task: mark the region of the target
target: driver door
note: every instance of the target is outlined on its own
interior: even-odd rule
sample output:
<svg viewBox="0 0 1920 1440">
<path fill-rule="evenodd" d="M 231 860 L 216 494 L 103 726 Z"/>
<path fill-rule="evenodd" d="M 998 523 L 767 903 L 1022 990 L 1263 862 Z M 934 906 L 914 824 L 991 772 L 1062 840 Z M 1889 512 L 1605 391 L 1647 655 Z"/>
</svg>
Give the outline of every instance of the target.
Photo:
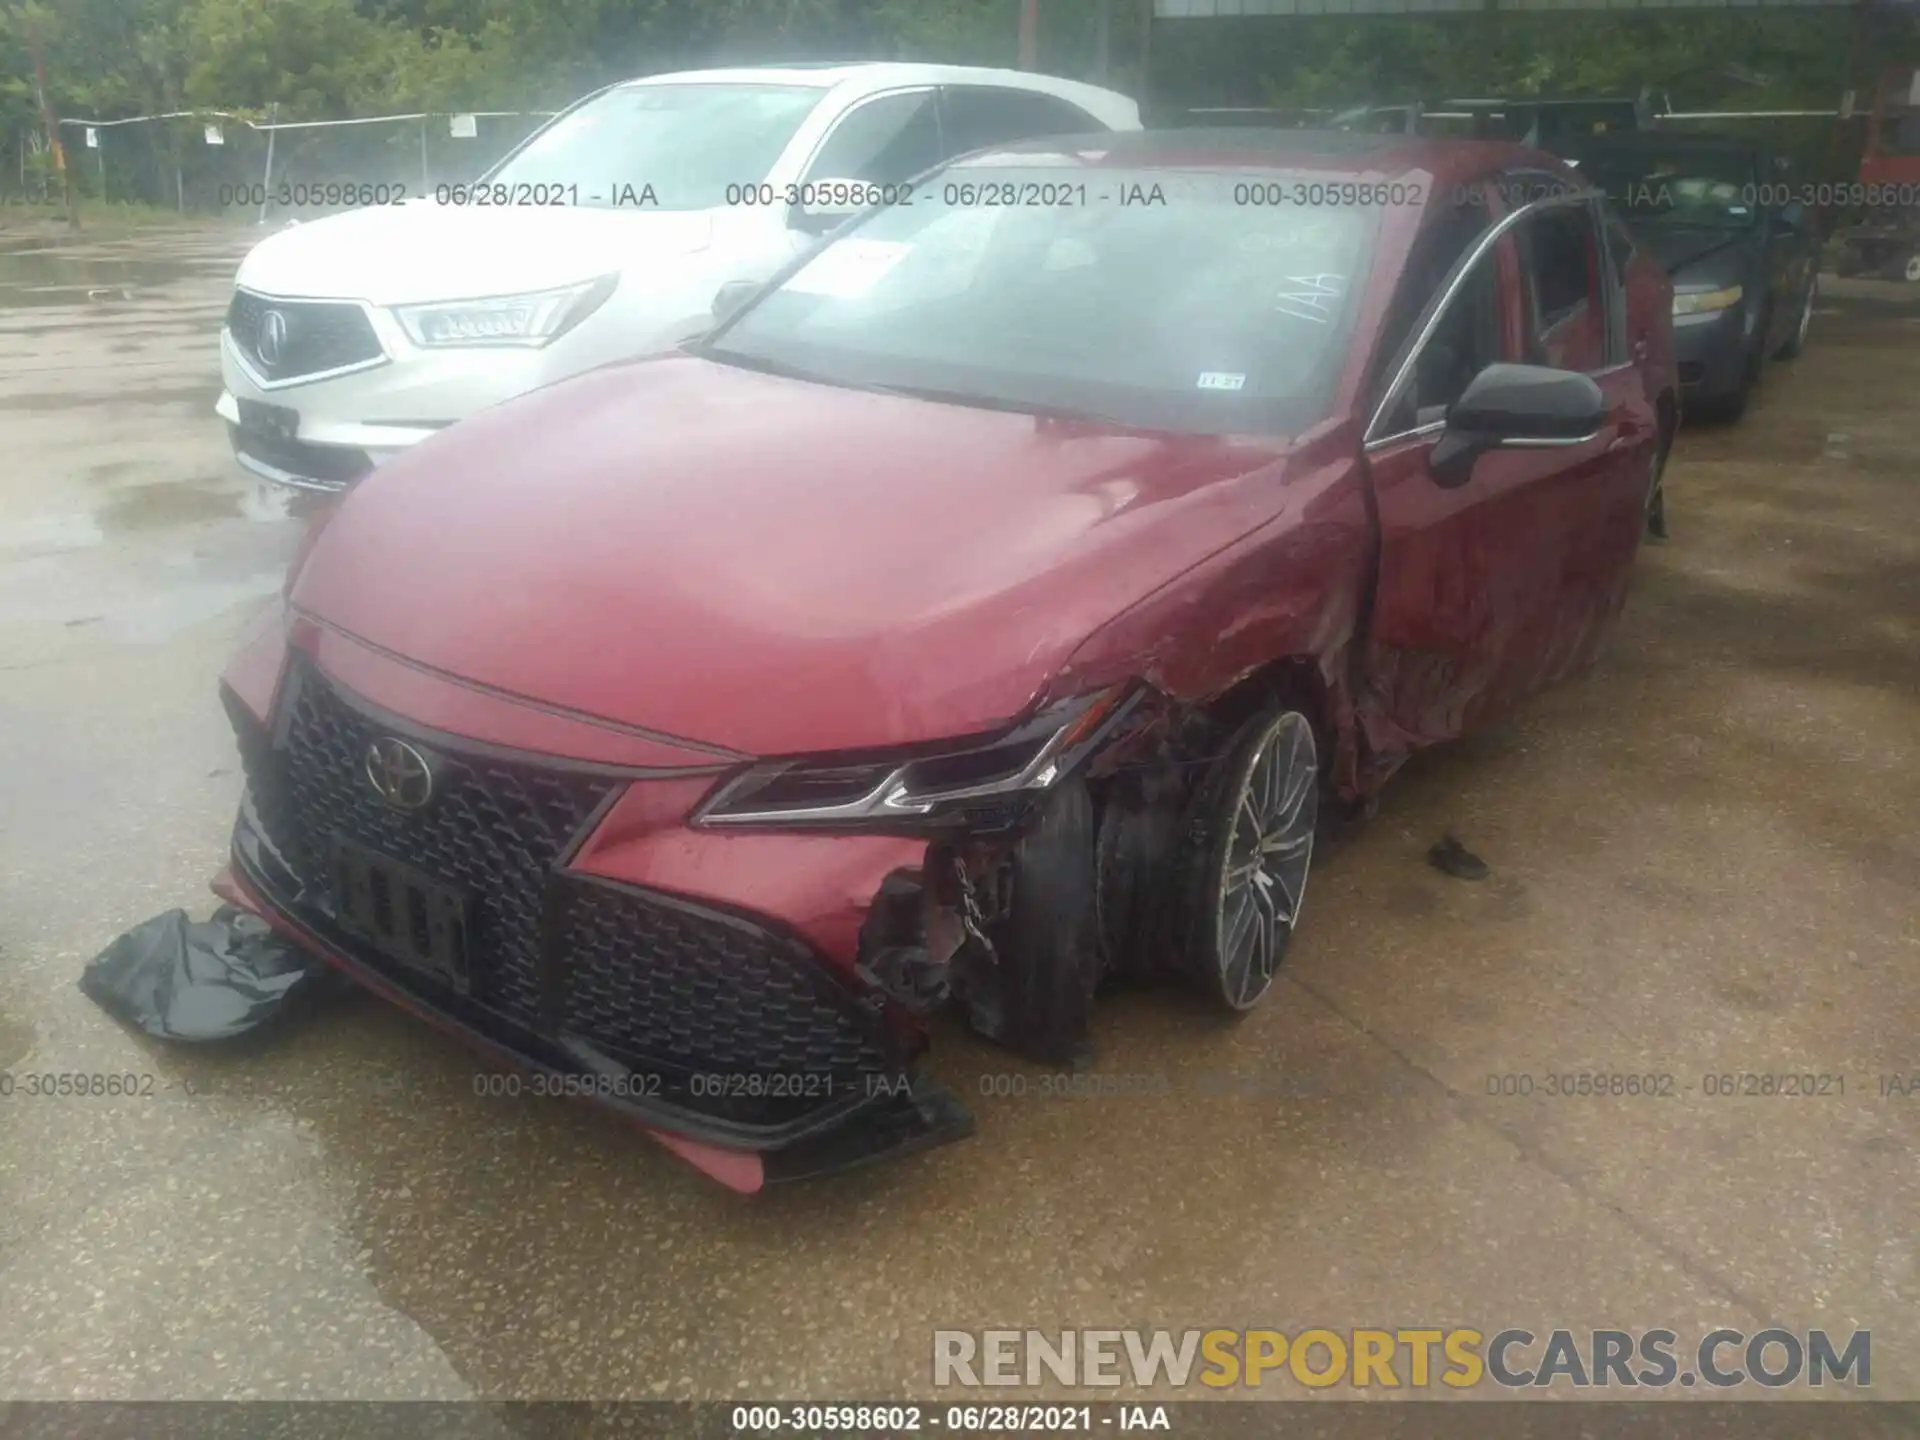
<svg viewBox="0 0 1920 1440">
<path fill-rule="evenodd" d="M 1568 580 L 1591 552 L 1579 493 L 1615 467 L 1615 425 L 1578 444 L 1495 450 L 1480 457 L 1469 480 L 1450 490 L 1436 482 L 1430 463 L 1450 406 L 1479 372 L 1492 362 L 1544 363 L 1516 236 L 1510 227 L 1464 263 L 1491 232 L 1484 230 L 1462 249 L 1429 325 L 1414 325 L 1403 353 L 1381 376 L 1381 398 L 1366 440 L 1366 457 L 1380 530 L 1378 578 L 1356 686 L 1362 723 L 1376 768 L 1389 771 L 1413 748 L 1451 739 L 1506 711 L 1561 672 L 1572 659 L 1567 632 Z M 1574 349 L 1586 343 L 1585 318 L 1568 314 L 1547 338 Z M 1426 295 L 1437 288 L 1416 261 L 1403 283 Z M 1607 300 L 1596 277 L 1588 313 L 1605 317 Z"/>
</svg>

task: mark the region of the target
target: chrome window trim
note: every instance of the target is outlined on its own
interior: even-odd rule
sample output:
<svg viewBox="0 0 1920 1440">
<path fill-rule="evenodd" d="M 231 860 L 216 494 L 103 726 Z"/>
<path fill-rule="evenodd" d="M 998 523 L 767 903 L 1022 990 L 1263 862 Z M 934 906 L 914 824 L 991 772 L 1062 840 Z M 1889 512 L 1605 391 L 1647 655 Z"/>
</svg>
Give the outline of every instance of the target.
<svg viewBox="0 0 1920 1440">
<path fill-rule="evenodd" d="M 1592 193 L 1584 189 L 1569 189 L 1565 194 L 1540 197 L 1505 215 L 1489 227 L 1457 266 L 1439 298 L 1417 331 L 1414 340 L 1368 420 L 1362 444 L 1369 447 L 1393 437 L 1380 437 L 1375 434 L 1402 394 L 1417 361 L 1469 277 L 1503 237 L 1522 222 L 1549 209 L 1591 206 Z M 1419 427 L 1411 431 L 1396 432 L 1401 435 L 1418 433 Z"/>
<path fill-rule="evenodd" d="M 1501 449 L 1511 449 L 1574 448 L 1588 444 L 1597 439 L 1603 431 L 1597 429 L 1579 437 L 1511 437 L 1501 442 Z"/>
<path fill-rule="evenodd" d="M 1579 437 L 1512 437 L 1502 442 L 1501 449 L 1572 448 L 1589 444 L 1600 436 L 1602 431 L 1596 430 Z M 1401 442 L 1436 435 L 1445 430 L 1447 422 L 1442 419 L 1367 442 L 1363 448 L 1369 454 Z"/>
<path fill-rule="evenodd" d="M 1446 421 L 1442 419 L 1367 441 L 1363 447 L 1366 452 L 1370 453 L 1407 440 L 1438 434 L 1446 428 Z"/>
</svg>

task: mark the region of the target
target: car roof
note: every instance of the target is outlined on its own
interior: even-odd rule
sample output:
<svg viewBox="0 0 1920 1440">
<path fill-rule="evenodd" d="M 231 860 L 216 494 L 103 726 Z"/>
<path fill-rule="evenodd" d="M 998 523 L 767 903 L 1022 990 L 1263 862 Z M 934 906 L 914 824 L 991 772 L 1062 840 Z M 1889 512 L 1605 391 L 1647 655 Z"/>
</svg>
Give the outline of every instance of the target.
<svg viewBox="0 0 1920 1440">
<path fill-rule="evenodd" d="M 623 82 L 624 87 L 665 83 L 751 83 L 807 86 L 825 89 L 845 85 L 861 91 L 875 91 L 916 84 L 961 84 L 1002 86 L 1074 98 L 1097 97 L 1105 102 L 1128 99 L 1121 92 L 1058 76 L 1038 72 L 974 66 L 888 61 L 819 61 L 715 68 L 648 75 Z"/>
<path fill-rule="evenodd" d="M 1161 129 L 1082 137 L 1070 148 L 1057 138 L 1021 141 L 970 155 L 968 160 L 1098 149 L 1101 164 L 1156 169 L 1207 168 L 1249 168 L 1283 170 L 1304 165 L 1316 170 L 1338 173 L 1396 175 L 1418 173 L 1430 175 L 1440 184 L 1461 183 L 1496 170 L 1523 167 L 1561 171 L 1564 163 L 1546 152 L 1508 141 L 1459 139 L 1343 131 L 1242 127 Z"/>
<path fill-rule="evenodd" d="M 1453 98 L 1421 102 L 1430 108 L 1446 105 L 1469 107 L 1565 108 L 1637 107 L 1639 101 L 1627 96 L 1564 97 L 1511 96 L 1496 97 Z"/>
</svg>

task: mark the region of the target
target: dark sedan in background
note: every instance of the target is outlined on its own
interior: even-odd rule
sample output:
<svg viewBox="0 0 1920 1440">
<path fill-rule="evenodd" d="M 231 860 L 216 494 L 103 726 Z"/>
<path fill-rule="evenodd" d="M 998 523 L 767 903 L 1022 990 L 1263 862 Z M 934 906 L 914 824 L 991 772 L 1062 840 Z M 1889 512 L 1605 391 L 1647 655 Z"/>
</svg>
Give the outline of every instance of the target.
<svg viewBox="0 0 1920 1440">
<path fill-rule="evenodd" d="M 1790 360 L 1805 344 L 1813 306 L 1821 241 L 1813 214 L 1797 201 L 1797 189 L 1776 157 L 1738 138 L 1639 132 L 1588 142 L 1571 157 L 1624 218 L 1638 247 L 1662 265 L 1674 279 L 1673 336 L 1685 411 L 1730 420 L 1743 414 L 1769 357 Z"/>
</svg>

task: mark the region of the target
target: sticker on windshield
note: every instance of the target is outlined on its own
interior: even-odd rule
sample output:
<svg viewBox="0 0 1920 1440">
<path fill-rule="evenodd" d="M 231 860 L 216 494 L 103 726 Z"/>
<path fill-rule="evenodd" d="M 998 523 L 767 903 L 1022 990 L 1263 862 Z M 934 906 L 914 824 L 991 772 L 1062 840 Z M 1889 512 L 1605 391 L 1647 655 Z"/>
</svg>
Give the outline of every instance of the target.
<svg viewBox="0 0 1920 1440">
<path fill-rule="evenodd" d="M 1335 304 L 1344 293 L 1346 277 L 1336 274 L 1321 274 L 1286 277 L 1286 286 L 1276 298 L 1276 308 L 1283 313 L 1322 324 L 1327 323 L 1334 317 Z"/>
<path fill-rule="evenodd" d="M 913 248 L 909 243 L 850 238 L 833 244 L 789 279 L 783 288 L 792 292 L 848 299 L 862 298 Z"/>
<path fill-rule="evenodd" d="M 1199 375 L 1196 388 L 1202 390 L 1239 391 L 1244 388 L 1246 378 L 1245 374 L 1221 372 L 1204 372 Z"/>
</svg>

